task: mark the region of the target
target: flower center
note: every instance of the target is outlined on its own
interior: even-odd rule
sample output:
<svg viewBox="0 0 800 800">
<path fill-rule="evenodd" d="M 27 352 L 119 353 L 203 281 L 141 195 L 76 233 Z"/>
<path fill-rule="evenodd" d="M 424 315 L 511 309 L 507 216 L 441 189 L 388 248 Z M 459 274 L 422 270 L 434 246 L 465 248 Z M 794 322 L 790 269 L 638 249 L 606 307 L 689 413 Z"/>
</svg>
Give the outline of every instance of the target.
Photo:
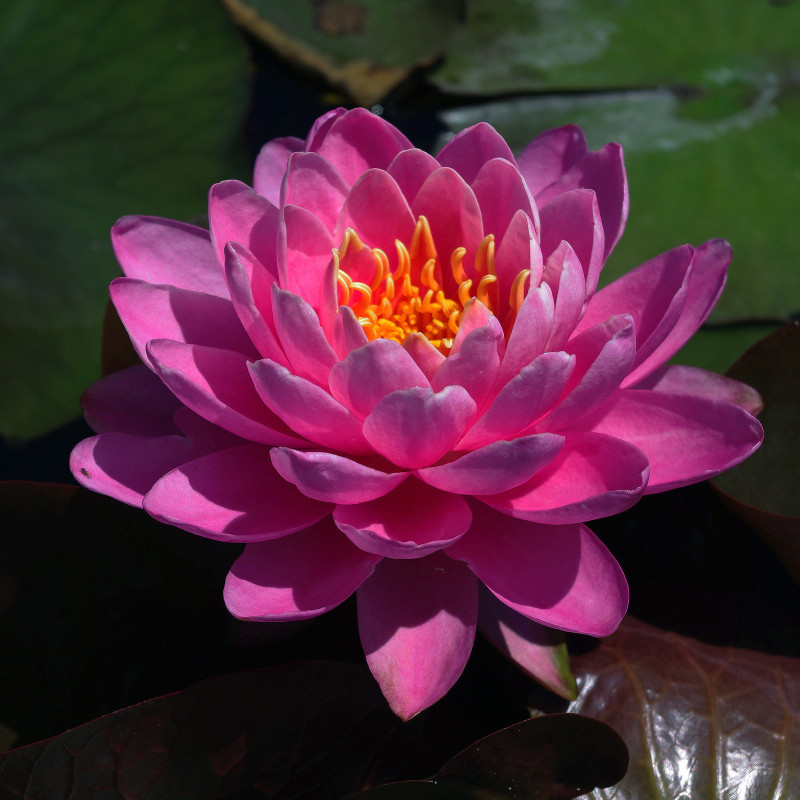
<svg viewBox="0 0 800 800">
<path fill-rule="evenodd" d="M 464 309 L 473 298 L 477 298 L 491 313 L 498 315 L 498 279 L 495 271 L 494 252 L 494 236 L 490 233 L 481 241 L 475 256 L 474 279 L 468 278 L 462 264 L 467 249 L 458 246 L 450 255 L 449 268 L 452 280 L 445 276 L 435 246 L 428 221 L 424 216 L 419 216 L 409 247 L 396 239 L 397 266 L 392 272 L 386 252 L 378 248 L 367 248 L 350 227 L 346 230 L 340 247 L 333 252 L 338 268 L 338 305 L 347 305 L 354 311 L 369 340 L 384 338 L 403 343 L 410 334 L 421 333 L 444 355 L 448 354 L 458 331 Z M 512 323 L 524 296 L 524 285 L 531 271 L 523 269 L 514 279 L 509 298 L 510 315 Z M 508 317 L 503 321 L 507 331 Z"/>
</svg>

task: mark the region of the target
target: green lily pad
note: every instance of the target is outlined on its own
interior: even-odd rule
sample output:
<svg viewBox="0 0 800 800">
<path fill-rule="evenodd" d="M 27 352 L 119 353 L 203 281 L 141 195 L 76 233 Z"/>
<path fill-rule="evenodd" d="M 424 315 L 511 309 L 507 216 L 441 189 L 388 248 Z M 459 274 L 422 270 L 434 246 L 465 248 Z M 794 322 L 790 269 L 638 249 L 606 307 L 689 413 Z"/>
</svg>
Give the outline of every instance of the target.
<svg viewBox="0 0 800 800">
<path fill-rule="evenodd" d="M 0 329 L 3 345 L 0 360 L 0 432 L 9 437 L 33 437 L 77 415 L 80 391 L 100 373 L 100 333 L 109 280 L 119 273 L 108 240 L 108 229 L 121 215 L 134 212 L 188 219 L 204 212 L 203 199 L 213 181 L 245 174 L 236 139 L 245 102 L 244 49 L 216 0 L 167 4 L 154 0 L 114 5 L 100 0 L 7 0 L 0 7 L 0 83 L 3 87 L 0 132 Z"/>
</svg>

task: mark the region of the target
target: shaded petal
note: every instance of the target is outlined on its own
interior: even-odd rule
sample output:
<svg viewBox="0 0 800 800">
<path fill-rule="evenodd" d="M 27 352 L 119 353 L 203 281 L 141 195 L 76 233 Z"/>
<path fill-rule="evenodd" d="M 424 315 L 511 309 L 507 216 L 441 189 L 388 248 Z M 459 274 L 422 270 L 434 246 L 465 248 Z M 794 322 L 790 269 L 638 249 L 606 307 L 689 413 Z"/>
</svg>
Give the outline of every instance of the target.
<svg viewBox="0 0 800 800">
<path fill-rule="evenodd" d="M 196 346 L 165 340 L 153 340 L 148 345 L 148 355 L 157 374 L 181 402 L 203 418 L 245 439 L 265 444 L 280 445 L 303 445 L 303 440 L 289 431 L 277 417 L 266 408 L 255 391 L 248 374 L 246 358 L 239 354 L 217 348 Z"/>
<path fill-rule="evenodd" d="M 223 595 L 228 610 L 237 618 L 258 621 L 280 621 L 309 619 L 329 611 L 347 599 L 373 572 L 381 558 L 359 550 L 331 524 L 328 518 L 309 528 L 285 537 L 269 541 L 248 543 L 228 574 Z"/>
<path fill-rule="evenodd" d="M 429 388 L 428 380 L 402 345 L 390 339 L 377 339 L 350 353 L 330 370 L 328 383 L 333 397 L 360 417 L 365 418 L 384 397 L 392 392 L 417 387 Z"/>
<path fill-rule="evenodd" d="M 566 524 L 596 519 L 621 512 L 632 506 L 644 492 L 648 480 L 649 466 L 645 453 L 627 442 L 610 436 L 581 433 L 566 433 L 563 448 L 551 462 L 524 484 L 502 493 L 478 497 L 482 502 L 512 517 L 545 524 Z"/>
<path fill-rule="evenodd" d="M 526 367 L 500 390 L 487 410 L 474 424 L 458 444 L 458 449 L 471 449 L 499 439 L 510 439 L 526 429 L 549 411 L 562 394 L 575 365 L 575 358 L 565 352 L 543 353 Z"/>
<path fill-rule="evenodd" d="M 409 474 L 404 472 L 388 473 L 374 469 L 335 453 L 305 451 L 276 447 L 271 450 L 271 459 L 275 468 L 283 478 L 296 486 L 306 496 L 325 502 L 348 504 L 362 503 L 379 498 L 396 488 Z"/>
<path fill-rule="evenodd" d="M 332 506 L 308 498 L 278 475 L 271 464 L 268 447 L 247 444 L 206 455 L 175 468 L 156 483 L 144 499 L 145 510 L 156 519 L 208 538 L 238 542 L 261 541 L 286 535 L 306 528 L 329 514 Z"/>
<path fill-rule="evenodd" d="M 459 496 L 441 492 L 413 478 L 409 477 L 391 492 L 374 500 L 353 505 L 338 505 L 333 512 L 333 519 L 341 531 L 362 550 L 395 559 L 416 559 L 448 546 L 459 539 L 470 526 L 471 512 L 465 500 Z"/>
<path fill-rule="evenodd" d="M 438 553 L 427 558 L 410 561 L 384 560 L 376 567 L 375 572 L 360 588 L 357 595 L 359 631 L 368 664 L 392 710 L 406 721 L 444 696 L 460 676 L 469 657 L 474 639 L 477 611 L 477 582 L 466 567 Z"/>
<path fill-rule="evenodd" d="M 669 393 L 696 395 L 709 399 L 731 403 L 754 415 L 758 414 L 763 408 L 763 401 L 759 393 L 750 386 L 728 377 L 696 367 L 677 365 L 669 365 L 661 368 L 638 383 L 632 388 L 653 390 Z"/>
<path fill-rule="evenodd" d="M 559 180 L 571 167 L 578 160 L 587 153 L 586 141 L 582 130 L 576 125 L 568 125 L 544 131 L 530 142 L 517 158 L 517 164 L 538 204 L 543 205 L 538 196 L 549 186 Z"/>
<path fill-rule="evenodd" d="M 279 215 L 278 209 L 271 203 L 246 184 L 236 180 L 226 180 L 211 187 L 209 194 L 208 209 L 211 238 L 219 263 L 224 265 L 224 247 L 230 241 L 239 242 L 245 245 L 262 264 L 269 265 L 275 263 Z"/>
<path fill-rule="evenodd" d="M 149 364 L 145 346 L 149 340 L 164 338 L 194 344 L 220 347 L 254 357 L 256 351 L 245 331 L 230 301 L 219 297 L 165 285 L 154 285 L 128 278 L 116 278 L 110 285 L 110 296 L 129 335 L 135 350 L 145 364 Z"/>
<path fill-rule="evenodd" d="M 628 607 L 628 587 L 621 569 L 607 549 L 587 527 L 581 524 L 552 526 L 511 519 L 476 504 L 473 510 L 473 523 L 467 534 L 447 551 L 450 557 L 466 561 L 472 571 L 501 602 L 527 617 L 544 625 L 569 631 L 599 636 L 609 635 L 617 628 Z"/>
<path fill-rule="evenodd" d="M 410 469 L 427 466 L 434 463 L 452 449 L 476 413 L 476 405 L 466 390 L 459 386 L 449 386 L 437 394 L 430 389 L 415 387 L 390 393 L 383 398 L 366 418 L 363 425 L 364 436 L 376 451 L 400 467 Z"/>
<path fill-rule="evenodd" d="M 313 149 L 334 165 L 348 184 L 353 185 L 359 177 L 370 168 L 386 169 L 393 159 L 400 151 L 412 148 L 412 144 L 394 126 L 363 108 L 356 108 L 342 114 L 331 123 L 321 141 L 315 141 L 309 149 Z"/>
<path fill-rule="evenodd" d="M 166 219 L 144 216 L 127 216 L 120 219 L 111 229 L 111 239 L 115 254 L 126 276 L 153 284 L 168 284 L 179 288 L 224 297 L 228 296 L 208 231 L 193 225 Z"/>
<path fill-rule="evenodd" d="M 415 474 L 428 484 L 446 492 L 467 495 L 493 494 L 505 491 L 524 483 L 555 458 L 563 444 L 565 438 L 556 434 L 543 433 L 508 441 L 496 441 L 446 464 L 417 470 Z"/>
<path fill-rule="evenodd" d="M 449 356 L 452 357 L 458 353 L 462 344 L 471 333 L 476 330 L 486 326 L 494 316 L 490 310 L 480 301 L 474 297 L 468 300 L 464 307 L 457 333 L 451 347 Z"/>
<path fill-rule="evenodd" d="M 493 127 L 485 122 L 480 122 L 459 132 L 443 146 L 435 159 L 443 166 L 453 168 L 468 183 L 473 183 L 481 167 L 488 161 L 495 158 L 502 158 L 516 166 L 516 161 L 507 143 Z"/>
<path fill-rule="evenodd" d="M 633 443 L 647 455 L 651 469 L 648 494 L 691 484 L 712 477 L 742 461 L 758 448 L 763 438 L 763 429 L 755 418 L 735 405 L 698 396 L 642 390 L 619 390 L 602 406 L 578 423 L 581 428 L 607 434 Z"/>
<path fill-rule="evenodd" d="M 309 151 L 317 151 L 327 135 L 334 122 L 340 117 L 347 113 L 347 109 L 341 107 L 330 110 L 315 120 L 305 140 L 305 149 Z"/>
<path fill-rule="evenodd" d="M 253 182 L 256 192 L 267 199 L 274 205 L 279 205 L 282 182 L 290 156 L 294 153 L 303 150 L 304 146 L 303 140 L 295 137 L 284 137 L 269 141 L 261 148 L 255 162 Z"/>
<path fill-rule="evenodd" d="M 539 224 L 537 207 L 522 176 L 515 165 L 503 158 L 493 158 L 482 165 L 476 177 L 470 184 L 480 206 L 485 234 L 493 234 L 499 242 L 505 235 L 512 218 L 521 210 L 532 221 L 534 231 L 538 233 Z"/>
<path fill-rule="evenodd" d="M 369 341 L 353 310 L 348 306 L 340 306 L 337 311 L 333 326 L 333 332 L 332 345 L 339 359 L 345 359 L 350 352 L 366 345 Z"/>
<path fill-rule="evenodd" d="M 404 342 L 403 346 L 426 377 L 430 381 L 446 358 L 422 333 L 416 332 L 409 335 Z"/>
<path fill-rule="evenodd" d="M 546 346 L 547 350 L 562 350 L 573 334 L 582 314 L 586 291 L 584 271 L 576 254 L 568 242 L 563 241 L 547 260 L 543 273 L 543 278 L 552 289 L 555 299 L 553 322 L 549 339 Z"/>
<path fill-rule="evenodd" d="M 392 161 L 387 170 L 397 183 L 409 204 L 413 202 L 415 197 L 427 177 L 440 166 L 436 159 L 424 151 L 417 149 L 411 149 L 399 153 Z"/>
<path fill-rule="evenodd" d="M 540 624 L 518 613 L 499 601 L 494 595 L 481 585 L 479 591 L 478 625 L 481 632 L 505 655 L 513 661 L 530 676 L 561 697 L 572 701 L 577 695 L 577 686 L 569 667 L 569 659 L 564 641 L 564 634 L 560 631 Z"/>
<path fill-rule="evenodd" d="M 291 430 L 311 441 L 330 448 L 347 452 L 370 452 L 361 432 L 361 423 L 350 411 L 335 400 L 321 387 L 303 378 L 293 375 L 290 371 L 268 359 L 264 359 L 248 366 L 256 390 L 263 401 Z"/>
<path fill-rule="evenodd" d="M 498 294 L 500 305 L 500 317 L 504 313 L 506 304 L 511 300 L 511 290 L 515 279 L 522 270 L 530 270 L 529 286 L 538 286 L 541 280 L 544 265 L 541 251 L 531 218 L 524 211 L 519 210 L 513 216 L 496 250 L 495 257 L 495 268 L 498 280 Z"/>
<path fill-rule="evenodd" d="M 89 386 L 81 396 L 81 402 L 87 422 L 95 432 L 100 433 L 112 431 L 144 436 L 164 436 L 176 433 L 173 415 L 181 404 L 157 376 L 145 366 L 138 365 L 109 374 Z"/>
<path fill-rule="evenodd" d="M 316 153 L 295 152 L 289 158 L 281 187 L 279 207 L 291 205 L 303 208 L 315 216 L 332 235 L 342 206 L 348 193 L 348 186 L 334 166 Z"/>
</svg>

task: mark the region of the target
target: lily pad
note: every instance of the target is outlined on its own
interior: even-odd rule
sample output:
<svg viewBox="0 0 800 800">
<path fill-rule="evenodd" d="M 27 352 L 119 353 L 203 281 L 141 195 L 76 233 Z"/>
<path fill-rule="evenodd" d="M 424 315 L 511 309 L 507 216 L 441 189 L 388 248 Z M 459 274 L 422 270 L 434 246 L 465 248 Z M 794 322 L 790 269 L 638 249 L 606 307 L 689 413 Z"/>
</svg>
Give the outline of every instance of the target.
<svg viewBox="0 0 800 800">
<path fill-rule="evenodd" d="M 101 0 L 7 0 L 0 7 L 0 83 L 3 87 L 0 133 L 0 329 L 3 345 L 0 360 L 0 432 L 9 437 L 33 437 L 77 415 L 80 390 L 99 375 L 99 338 L 108 283 L 118 272 L 108 239 L 108 228 L 124 213 L 144 213 L 188 219 L 204 211 L 203 197 L 213 181 L 245 174 L 237 142 L 245 101 L 244 48 L 218 2 L 165 3 L 154 0 L 113 5 Z"/>
<path fill-rule="evenodd" d="M 671 800 L 679 797 L 724 800 L 733 797 L 750 797 L 768 800 L 800 796 L 800 697 L 796 691 L 800 677 L 800 660 L 739 649 L 717 647 L 656 629 L 628 616 L 617 633 L 602 642 L 596 650 L 572 660 L 582 693 L 570 709 L 608 723 L 620 734 L 630 750 L 631 764 L 625 777 L 610 793 L 599 789 L 588 795 L 595 800 L 612 797 L 618 800 Z"/>
</svg>

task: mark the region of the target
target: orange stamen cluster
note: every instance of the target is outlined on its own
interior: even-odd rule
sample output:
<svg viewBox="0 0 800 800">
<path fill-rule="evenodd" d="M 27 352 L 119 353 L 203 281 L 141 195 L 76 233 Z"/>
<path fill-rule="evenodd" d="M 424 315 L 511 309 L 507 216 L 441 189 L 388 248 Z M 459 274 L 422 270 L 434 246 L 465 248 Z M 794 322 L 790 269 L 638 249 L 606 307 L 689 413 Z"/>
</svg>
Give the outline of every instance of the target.
<svg viewBox="0 0 800 800">
<path fill-rule="evenodd" d="M 333 252 L 338 270 L 338 302 L 353 309 L 369 340 L 387 338 L 403 343 L 410 334 L 421 333 L 444 355 L 448 354 L 458 331 L 462 315 L 468 302 L 475 297 L 497 316 L 499 308 L 498 290 L 494 259 L 495 244 L 493 235 L 487 235 L 481 242 L 475 255 L 474 279 L 468 278 L 462 263 L 467 250 L 462 247 L 456 248 L 450 256 L 449 267 L 457 289 L 453 297 L 446 296 L 441 263 L 436 250 L 428 221 L 423 215 L 419 217 L 409 247 L 396 239 L 397 266 L 392 270 L 387 254 L 377 247 L 362 254 L 366 247 L 350 227 L 346 230 L 340 247 Z M 509 296 L 510 315 L 512 322 L 524 297 L 525 284 L 530 272 L 523 269 L 514 280 Z M 373 271 L 368 282 L 352 279 L 350 273 L 356 270 L 365 275 L 364 260 Z"/>
</svg>

